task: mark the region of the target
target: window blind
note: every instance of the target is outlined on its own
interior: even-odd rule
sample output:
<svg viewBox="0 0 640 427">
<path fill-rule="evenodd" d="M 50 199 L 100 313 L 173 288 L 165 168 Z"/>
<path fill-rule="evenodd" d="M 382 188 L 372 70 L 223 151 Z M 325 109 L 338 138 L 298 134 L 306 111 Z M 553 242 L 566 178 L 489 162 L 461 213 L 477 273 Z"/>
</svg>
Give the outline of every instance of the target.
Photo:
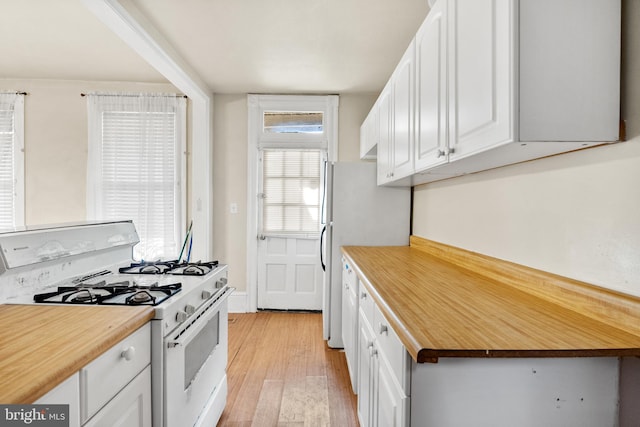
<svg viewBox="0 0 640 427">
<path fill-rule="evenodd" d="M 179 250 L 178 243 L 181 239 L 182 190 L 181 172 L 182 168 L 181 142 L 186 114 L 174 106 L 163 108 L 140 105 L 104 106 L 96 112 L 99 116 L 99 151 L 93 156 L 96 169 L 93 174 L 95 183 L 92 187 L 96 219 L 116 220 L 127 219 L 133 220 L 141 241 L 134 249 L 134 257 L 138 259 L 176 259 Z M 176 98 L 176 102 L 185 101 Z"/>
<path fill-rule="evenodd" d="M 23 179 L 21 172 L 22 152 L 22 133 L 20 127 L 22 122 L 23 108 L 23 95 L 10 93 L 12 94 L 0 94 L 0 229 L 10 229 L 23 224 L 22 209 L 22 196 L 21 183 Z"/>
<path fill-rule="evenodd" d="M 320 176 L 321 154 L 320 150 L 270 150 L 263 150 L 263 233 L 268 234 L 304 234 L 316 237 L 319 231 L 320 197 Z"/>
</svg>

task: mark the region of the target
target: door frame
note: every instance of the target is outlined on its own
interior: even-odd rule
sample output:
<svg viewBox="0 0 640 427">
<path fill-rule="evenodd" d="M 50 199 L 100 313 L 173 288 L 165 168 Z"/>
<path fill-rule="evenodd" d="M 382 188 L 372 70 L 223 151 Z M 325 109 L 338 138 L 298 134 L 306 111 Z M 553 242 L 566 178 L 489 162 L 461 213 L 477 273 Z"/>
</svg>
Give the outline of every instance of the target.
<svg viewBox="0 0 640 427">
<path fill-rule="evenodd" d="M 248 108 L 247 193 L 247 239 L 246 243 L 247 251 L 246 267 L 247 279 L 247 312 L 257 312 L 258 280 L 258 234 L 259 230 L 258 217 L 258 199 L 257 195 L 258 181 L 258 148 L 262 146 L 266 147 L 274 140 L 274 136 L 262 133 L 262 118 L 265 111 L 322 111 L 324 119 L 324 132 L 317 140 L 326 146 L 328 161 L 337 161 L 338 145 L 338 117 L 339 95 L 259 95 L 249 94 L 247 98 Z M 291 141 L 297 138 L 296 134 L 281 134 L 276 137 Z"/>
</svg>

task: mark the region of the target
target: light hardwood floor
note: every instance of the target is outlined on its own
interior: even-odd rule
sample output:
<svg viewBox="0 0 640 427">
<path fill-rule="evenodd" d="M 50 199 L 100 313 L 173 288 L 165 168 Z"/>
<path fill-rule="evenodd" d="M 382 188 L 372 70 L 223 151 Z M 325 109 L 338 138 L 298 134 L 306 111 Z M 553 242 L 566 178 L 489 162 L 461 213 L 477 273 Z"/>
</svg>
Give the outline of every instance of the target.
<svg viewBox="0 0 640 427">
<path fill-rule="evenodd" d="M 301 426 L 328 426 L 341 427 L 358 426 L 356 411 L 356 397 L 351 390 L 344 352 L 328 348 L 322 337 L 322 315 L 317 313 L 258 312 L 243 314 L 229 314 L 229 358 L 227 374 L 229 386 L 227 404 L 218 425 L 219 427 L 278 426 L 288 427 Z"/>
</svg>

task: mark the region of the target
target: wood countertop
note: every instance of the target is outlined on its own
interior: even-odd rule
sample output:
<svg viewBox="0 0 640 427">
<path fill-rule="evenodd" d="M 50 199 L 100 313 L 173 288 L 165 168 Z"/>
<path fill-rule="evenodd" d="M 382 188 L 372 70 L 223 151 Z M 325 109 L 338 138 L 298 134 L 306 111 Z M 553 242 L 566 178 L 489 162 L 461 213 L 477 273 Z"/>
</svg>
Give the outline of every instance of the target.
<svg viewBox="0 0 640 427">
<path fill-rule="evenodd" d="M 640 356 L 640 299 L 599 288 L 580 282 L 411 236 L 411 247 L 343 247 L 342 250 L 416 363 L 437 362 L 438 357 L 569 357 L 592 356 Z"/>
<path fill-rule="evenodd" d="M 23 404 L 32 403 L 72 375 L 114 345 L 148 322 L 153 317 L 154 309 L 147 306 L 134 307 L 21 305 L 0 305 L 0 404 Z"/>
</svg>

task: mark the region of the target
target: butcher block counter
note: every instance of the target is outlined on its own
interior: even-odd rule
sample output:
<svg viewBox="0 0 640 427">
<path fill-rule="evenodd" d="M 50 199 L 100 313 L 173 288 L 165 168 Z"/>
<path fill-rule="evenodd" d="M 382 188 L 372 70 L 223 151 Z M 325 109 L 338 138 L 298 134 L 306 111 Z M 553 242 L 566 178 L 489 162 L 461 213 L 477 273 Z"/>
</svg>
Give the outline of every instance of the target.
<svg viewBox="0 0 640 427">
<path fill-rule="evenodd" d="M 410 247 L 343 247 L 343 252 L 412 357 L 418 363 L 437 362 L 440 357 L 489 358 L 502 357 L 640 356 L 640 299 L 617 293 L 576 281 L 412 236 Z"/>
<path fill-rule="evenodd" d="M 637 398 L 640 394 L 640 383 L 632 379 L 640 376 L 640 341 L 640 299 L 516 264 L 413 236 L 408 247 L 343 247 L 342 304 L 342 333 L 348 369 L 358 395 L 358 413 L 362 425 L 392 425 L 402 427 L 457 427 L 461 426 L 522 427 L 568 427 L 637 426 Z"/>
<path fill-rule="evenodd" d="M 148 322 L 153 316 L 153 308 L 146 306 L 135 307 L 20 305 L 0 305 L 0 404 L 32 403 L 117 343 Z"/>
</svg>

